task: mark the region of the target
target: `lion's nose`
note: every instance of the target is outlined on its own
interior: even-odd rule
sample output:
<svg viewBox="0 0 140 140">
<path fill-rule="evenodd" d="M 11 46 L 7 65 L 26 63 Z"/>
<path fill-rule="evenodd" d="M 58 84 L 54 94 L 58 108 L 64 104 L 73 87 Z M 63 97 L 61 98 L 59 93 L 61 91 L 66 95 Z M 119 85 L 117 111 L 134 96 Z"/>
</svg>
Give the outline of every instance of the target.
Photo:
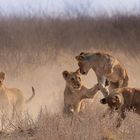
<svg viewBox="0 0 140 140">
<path fill-rule="evenodd" d="M 84 72 L 80 72 L 84 75 L 87 73 L 83 71 Z"/>
<path fill-rule="evenodd" d="M 100 103 L 105 104 L 106 104 L 106 99 L 104 98 L 100 100 Z"/>
<path fill-rule="evenodd" d="M 78 83 L 77 86 L 80 86 L 80 83 Z"/>
<path fill-rule="evenodd" d="M 80 68 L 80 73 L 84 75 L 86 73 L 81 69 Z"/>
<path fill-rule="evenodd" d="M 80 87 L 80 83 L 76 83 L 76 86 L 79 87 Z"/>
</svg>

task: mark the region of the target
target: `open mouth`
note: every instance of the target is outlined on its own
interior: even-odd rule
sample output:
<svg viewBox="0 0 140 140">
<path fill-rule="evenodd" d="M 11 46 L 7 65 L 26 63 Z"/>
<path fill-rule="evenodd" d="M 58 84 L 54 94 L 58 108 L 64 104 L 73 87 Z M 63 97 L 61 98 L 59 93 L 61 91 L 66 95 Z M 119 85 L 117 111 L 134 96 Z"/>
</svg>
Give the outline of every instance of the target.
<svg viewBox="0 0 140 140">
<path fill-rule="evenodd" d="M 79 89 L 80 87 L 81 86 L 77 85 L 72 88 L 76 89 Z"/>
</svg>

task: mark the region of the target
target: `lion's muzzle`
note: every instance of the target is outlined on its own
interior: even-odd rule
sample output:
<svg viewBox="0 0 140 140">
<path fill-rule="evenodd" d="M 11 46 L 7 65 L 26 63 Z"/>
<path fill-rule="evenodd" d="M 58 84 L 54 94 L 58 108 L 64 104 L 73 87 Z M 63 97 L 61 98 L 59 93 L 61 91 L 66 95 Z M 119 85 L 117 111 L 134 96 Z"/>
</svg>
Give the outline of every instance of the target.
<svg viewBox="0 0 140 140">
<path fill-rule="evenodd" d="M 86 72 L 85 71 L 80 69 L 80 73 L 83 75 L 86 75 L 88 73 Z"/>
<path fill-rule="evenodd" d="M 82 84 L 78 83 L 73 86 L 75 89 L 78 89 L 82 86 L 80 85 Z"/>
<path fill-rule="evenodd" d="M 80 72 L 84 75 L 87 73 L 85 72 Z"/>
<path fill-rule="evenodd" d="M 105 104 L 107 103 L 106 98 L 104 98 L 100 100 L 100 103 Z"/>
</svg>

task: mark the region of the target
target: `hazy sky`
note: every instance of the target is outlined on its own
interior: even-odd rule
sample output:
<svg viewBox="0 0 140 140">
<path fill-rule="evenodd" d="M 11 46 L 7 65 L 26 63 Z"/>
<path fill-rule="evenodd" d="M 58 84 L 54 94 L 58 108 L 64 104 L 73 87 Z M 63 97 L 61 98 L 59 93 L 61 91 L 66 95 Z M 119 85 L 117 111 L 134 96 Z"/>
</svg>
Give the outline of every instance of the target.
<svg viewBox="0 0 140 140">
<path fill-rule="evenodd" d="M 51 13 L 55 12 L 56 13 L 63 13 L 71 9 L 75 9 L 78 7 L 79 9 L 79 7 L 85 10 L 85 9 L 92 14 L 96 11 L 98 13 L 103 13 L 105 12 L 109 14 L 113 11 L 118 11 L 124 13 L 137 13 L 140 9 L 140 0 L 0 0 L 0 11 L 7 14 L 16 13 L 24 13 L 25 11 L 30 12 L 37 13 L 43 11 L 44 11 L 50 14 Z"/>
</svg>

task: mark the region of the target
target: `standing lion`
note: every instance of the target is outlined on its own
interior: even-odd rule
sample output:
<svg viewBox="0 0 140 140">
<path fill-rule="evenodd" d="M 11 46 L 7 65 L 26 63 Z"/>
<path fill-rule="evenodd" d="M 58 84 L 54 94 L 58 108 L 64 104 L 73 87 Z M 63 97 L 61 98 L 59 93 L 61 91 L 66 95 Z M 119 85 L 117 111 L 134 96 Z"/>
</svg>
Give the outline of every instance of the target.
<svg viewBox="0 0 140 140">
<path fill-rule="evenodd" d="M 76 61 L 77 59 L 78 63 L 81 75 L 82 74 L 87 74 L 90 69 L 92 68 L 95 73 L 97 77 L 97 80 L 99 84 L 101 90 L 104 96 L 107 96 L 110 91 L 111 93 L 112 89 L 114 89 L 123 87 L 127 87 L 128 85 L 128 81 L 129 79 L 126 70 L 122 64 L 114 57 L 106 53 L 99 52 L 93 53 L 87 53 L 83 52 L 79 54 L 81 55 L 76 56 Z M 108 89 L 104 86 L 106 86 L 108 82 L 109 86 L 110 87 Z M 109 91 L 107 90 L 109 89 Z"/>
<path fill-rule="evenodd" d="M 25 98 L 23 93 L 20 89 L 16 88 L 9 88 L 4 85 L 5 75 L 5 73 L 4 72 L 0 72 L 0 113 L 1 111 L 1 110 L 9 114 L 13 113 L 12 114 L 13 118 L 15 115 L 16 114 L 20 115 L 18 114 L 22 113 L 24 107 L 24 103 L 25 104 L 31 101 L 35 95 L 35 90 L 32 86 L 32 95 L 27 99 Z M 9 113 L 10 112 L 12 113 Z"/>
</svg>

